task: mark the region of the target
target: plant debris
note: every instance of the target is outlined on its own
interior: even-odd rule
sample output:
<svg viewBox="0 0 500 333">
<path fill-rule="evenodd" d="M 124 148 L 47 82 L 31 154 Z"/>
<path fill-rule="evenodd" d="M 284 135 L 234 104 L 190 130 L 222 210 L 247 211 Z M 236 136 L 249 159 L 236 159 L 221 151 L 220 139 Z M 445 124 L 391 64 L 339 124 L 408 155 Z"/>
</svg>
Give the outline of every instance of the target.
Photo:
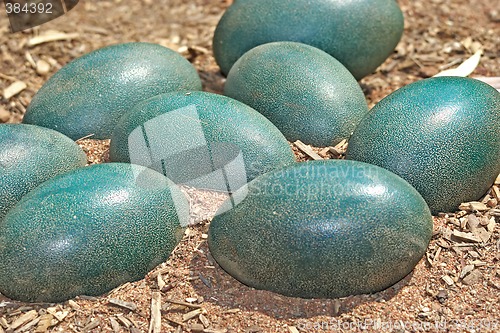
<svg viewBox="0 0 500 333">
<path fill-rule="evenodd" d="M 273 332 L 422 332 L 427 325 L 435 325 L 426 331 L 469 332 L 500 332 L 500 268 L 500 205 L 500 176 L 487 195 L 474 203 L 465 203 L 458 211 L 434 217 L 434 235 L 425 257 L 406 278 L 382 292 L 330 300 L 292 298 L 265 291 L 252 289 L 238 282 L 222 270 L 210 255 L 206 237 L 210 219 L 227 194 L 182 188 L 190 197 L 192 216 L 186 235 L 167 262 L 161 264 L 142 280 L 125 284 L 101 297 L 82 296 L 60 304 L 29 304 L 10 300 L 0 294 L 0 333 L 25 332 L 167 332 L 204 332 L 208 333 Z M 222 93 L 225 80 L 213 59 L 211 43 L 216 24 L 231 1 L 202 0 L 157 2 L 150 0 L 125 1 L 124 0 L 81 1 L 74 9 L 58 19 L 26 31 L 10 34 L 6 19 L 0 20 L 0 122 L 19 123 L 34 94 L 51 75 L 68 62 L 97 48 L 121 42 L 138 41 L 157 43 L 178 51 L 197 67 L 206 91 Z M 406 18 L 404 36 L 395 51 L 377 71 L 360 81 L 370 107 L 395 90 L 407 84 L 459 66 L 481 49 L 482 57 L 470 75 L 500 89 L 498 0 L 485 0 L 473 3 L 463 0 L 398 0 Z M 87 153 L 89 164 L 109 162 L 109 140 L 94 140 L 90 137 L 77 141 Z M 322 159 L 344 158 L 347 140 L 333 147 L 310 147 L 309 153 Z M 298 161 L 311 160 L 311 156 L 290 142 Z M 13 89 L 8 86 L 22 81 L 27 87 Z M 433 329 L 446 323 L 446 330 Z"/>
</svg>

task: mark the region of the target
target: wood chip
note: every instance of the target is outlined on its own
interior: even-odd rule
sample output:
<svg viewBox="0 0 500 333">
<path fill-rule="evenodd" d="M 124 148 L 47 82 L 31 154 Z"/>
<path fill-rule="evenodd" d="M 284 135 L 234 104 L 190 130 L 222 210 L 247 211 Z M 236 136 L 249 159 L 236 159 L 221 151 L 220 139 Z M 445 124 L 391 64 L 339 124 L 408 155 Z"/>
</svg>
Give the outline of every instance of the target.
<svg viewBox="0 0 500 333">
<path fill-rule="evenodd" d="M 288 329 L 289 333 L 299 333 L 298 329 L 297 328 L 293 326 L 289 326 Z"/>
<path fill-rule="evenodd" d="M 488 208 L 484 203 L 480 202 L 469 202 L 465 203 L 462 203 L 459 207 L 459 209 L 467 211 L 483 211 L 488 210 Z"/>
<path fill-rule="evenodd" d="M 161 274 L 158 274 L 157 277 L 157 281 L 158 289 L 161 290 L 165 287 L 166 284 Z"/>
<path fill-rule="evenodd" d="M 34 37 L 28 40 L 27 45 L 28 47 L 34 46 L 45 43 L 50 42 L 62 40 L 68 40 L 75 39 L 79 37 L 79 33 L 66 33 L 54 31 L 47 31 L 45 34 Z"/>
<path fill-rule="evenodd" d="M 0 326 L 6 329 L 9 328 L 9 325 L 5 317 L 0 317 Z"/>
<path fill-rule="evenodd" d="M 29 311 L 18 318 L 10 325 L 10 329 L 15 330 L 25 324 L 31 321 L 37 317 L 38 317 L 38 314 L 36 310 L 33 310 Z"/>
<path fill-rule="evenodd" d="M 190 325 L 190 330 L 193 332 L 202 332 L 200 333 L 204 332 L 205 328 L 203 325 L 197 323 Z"/>
<path fill-rule="evenodd" d="M 109 317 L 110 323 L 110 324 L 112 328 L 115 333 L 119 333 L 121 330 L 121 326 L 118 322 L 117 320 L 112 317 L 110 319 Z"/>
<path fill-rule="evenodd" d="M 323 160 L 323 158 L 313 151 L 311 147 L 305 144 L 299 140 L 298 140 L 294 142 L 295 146 L 303 152 L 314 160 Z"/>
<path fill-rule="evenodd" d="M 493 186 L 492 188 L 492 192 L 494 196 L 497 200 L 498 201 L 500 202 L 500 190 L 498 186 Z"/>
<path fill-rule="evenodd" d="M 483 242 L 486 243 L 490 240 L 492 234 L 485 229 L 483 228 L 478 228 L 472 233 Z"/>
<path fill-rule="evenodd" d="M 11 113 L 8 111 L 2 108 L 0 108 L 0 123 L 4 123 L 8 122 L 11 118 Z"/>
<path fill-rule="evenodd" d="M 25 332 L 31 329 L 39 323 L 40 319 L 40 317 L 38 317 L 34 319 L 20 328 L 15 331 L 14 332 L 14 333 L 18 333 Z"/>
<path fill-rule="evenodd" d="M 200 322 L 203 324 L 204 328 L 208 328 L 210 326 L 210 322 L 207 317 L 202 314 L 200 314 L 199 317 Z"/>
<path fill-rule="evenodd" d="M 40 317 L 40 320 L 37 327 L 34 332 L 36 333 L 40 333 L 47 332 L 48 328 L 58 323 L 57 319 L 54 318 L 53 315 L 49 314 L 45 314 Z"/>
<path fill-rule="evenodd" d="M 40 60 L 36 62 L 36 73 L 42 76 L 44 76 L 48 74 L 50 72 L 51 66 L 47 61 L 43 60 Z"/>
<path fill-rule="evenodd" d="M 478 237 L 473 234 L 474 233 L 461 232 L 457 230 L 454 230 L 452 234 L 452 239 L 455 240 L 464 242 L 469 243 L 480 243 L 482 240 Z"/>
<path fill-rule="evenodd" d="M 14 96 L 18 94 L 27 88 L 27 84 L 25 82 L 21 81 L 16 81 L 3 90 L 3 97 L 8 100 L 9 99 Z"/>
<path fill-rule="evenodd" d="M 68 303 L 69 306 L 75 310 L 81 309 L 80 305 L 73 300 L 69 300 Z"/>
<path fill-rule="evenodd" d="M 114 305 L 134 311 L 137 309 L 137 305 L 131 302 L 127 302 L 117 299 L 113 298 L 109 298 L 111 299 L 108 299 L 108 302 Z"/>
<path fill-rule="evenodd" d="M 483 278 L 483 277 L 482 273 L 478 270 L 474 270 L 464 278 L 463 277 L 462 283 L 466 284 L 467 285 L 473 285 L 482 282 Z"/>
<path fill-rule="evenodd" d="M 205 311 L 201 308 L 197 308 L 199 309 L 196 309 L 187 313 L 182 316 L 182 321 L 185 322 L 198 316 L 204 312 Z"/>
<path fill-rule="evenodd" d="M 466 77 L 472 73 L 476 68 L 479 64 L 482 53 L 482 49 L 476 51 L 473 55 L 456 68 L 452 69 L 445 70 L 433 76 L 435 77 L 444 76 L 453 76 Z"/>
<path fill-rule="evenodd" d="M 494 217 L 491 217 L 487 226 L 487 228 L 488 232 L 493 233 L 495 231 L 496 227 L 496 222 Z"/>
<path fill-rule="evenodd" d="M 160 333 L 161 331 L 161 304 L 162 300 L 161 297 L 161 293 L 157 291 L 153 291 L 155 292 L 152 292 L 151 303 L 151 309 L 150 314 L 151 312 L 150 324 L 149 328 L 148 333 Z"/>
<path fill-rule="evenodd" d="M 459 277 L 462 279 L 463 278 L 468 274 L 474 270 L 475 266 L 473 265 L 467 265 L 462 268 L 464 269 L 462 269 Z"/>
<path fill-rule="evenodd" d="M 165 301 L 169 303 L 176 304 L 176 305 L 180 305 L 192 308 L 201 308 L 202 306 L 198 304 L 194 304 L 177 300 L 171 299 L 166 299 Z"/>
<path fill-rule="evenodd" d="M 117 315 L 116 318 L 117 320 L 123 324 L 126 328 L 130 328 L 132 325 L 132 324 L 125 316 L 121 315 Z"/>
<path fill-rule="evenodd" d="M 96 328 L 101 324 L 101 320 L 98 318 L 97 318 L 93 320 L 87 325 L 83 328 L 82 327 L 82 332 L 88 332 Z"/>
<path fill-rule="evenodd" d="M 442 276 L 442 280 L 449 286 L 451 286 L 455 284 L 455 283 L 452 278 L 447 275 L 443 275 L 445 276 Z"/>
</svg>

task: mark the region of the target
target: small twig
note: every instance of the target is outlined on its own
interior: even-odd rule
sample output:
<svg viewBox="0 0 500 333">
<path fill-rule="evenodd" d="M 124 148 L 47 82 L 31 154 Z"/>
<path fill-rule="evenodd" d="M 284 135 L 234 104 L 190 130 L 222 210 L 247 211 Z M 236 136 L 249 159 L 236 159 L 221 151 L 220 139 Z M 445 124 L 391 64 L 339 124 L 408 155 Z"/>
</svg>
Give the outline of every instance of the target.
<svg viewBox="0 0 500 333">
<path fill-rule="evenodd" d="M 166 299 L 166 302 L 173 304 L 180 305 L 188 307 L 198 309 L 196 308 L 201 308 L 202 306 L 198 304 L 194 304 L 186 302 L 170 299 Z"/>
<path fill-rule="evenodd" d="M 315 160 L 323 160 L 323 158 L 315 152 L 314 152 L 310 146 L 306 145 L 302 142 L 299 140 L 298 140 L 294 142 L 295 146 L 303 152 L 310 157 Z"/>
</svg>

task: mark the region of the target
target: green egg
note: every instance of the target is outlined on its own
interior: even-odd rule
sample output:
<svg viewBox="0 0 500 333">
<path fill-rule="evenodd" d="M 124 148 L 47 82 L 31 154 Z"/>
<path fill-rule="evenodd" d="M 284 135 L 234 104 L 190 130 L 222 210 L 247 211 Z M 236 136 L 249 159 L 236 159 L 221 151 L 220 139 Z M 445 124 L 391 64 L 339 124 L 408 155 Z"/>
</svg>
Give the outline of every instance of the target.
<svg viewBox="0 0 500 333">
<path fill-rule="evenodd" d="M 87 158 L 84 152 L 74 141 L 60 133 L 53 130 L 32 125 L 18 124 L 0 124 L 0 219 L 27 193 L 43 182 L 55 176 L 83 166 L 87 163 Z"/>
<path fill-rule="evenodd" d="M 476 79 L 457 77 L 436 77 L 415 82 L 394 92 L 379 102 L 361 122 L 350 139 L 346 158 L 375 164 L 394 172 L 406 180 L 418 190 L 427 202 L 433 213 L 455 211 L 461 203 L 480 199 L 492 185 L 500 170 L 500 93 L 492 87 Z"/>
<path fill-rule="evenodd" d="M 112 136 L 110 146 L 110 160 L 117 162 L 130 162 L 147 166 L 162 173 L 177 184 L 181 183 L 196 187 L 230 192 L 263 173 L 295 162 L 294 154 L 282 133 L 266 118 L 250 107 L 236 100 L 220 95 L 204 92 L 179 93 L 161 94 L 138 105 L 121 118 Z"/>
<path fill-rule="evenodd" d="M 222 73 L 227 74 L 233 65 L 244 53 L 261 44 L 279 41 L 291 41 L 309 44 L 325 51 L 342 63 L 358 80 L 371 73 L 391 54 L 402 36 L 404 23 L 403 13 L 395 0 L 359 0 L 355 1 L 335 0 L 257 0 L 247 1 L 236 0 L 225 12 L 216 28 L 213 40 L 213 49 L 215 58 L 221 69 Z"/>
<path fill-rule="evenodd" d="M 33 124 L 54 129 L 75 140 L 91 135 L 96 139 L 108 139 L 120 117 L 137 103 L 155 95 L 171 91 L 201 90 L 201 81 L 194 67 L 178 53 L 160 45 L 150 43 L 135 42 L 113 45 L 96 50 L 74 60 L 63 67 L 46 82 L 33 98 L 23 119 L 24 123 Z"/>
<path fill-rule="evenodd" d="M 107 292 L 123 283 L 141 279 L 153 268 L 166 260 L 182 236 L 188 217 L 188 203 L 183 194 L 164 176 L 152 170 L 139 166 L 129 164 L 109 163 L 81 168 L 51 179 L 24 196 L 0 223 L 0 292 L 9 298 L 27 302 L 61 302 L 79 295 L 97 296 Z"/>
<path fill-rule="evenodd" d="M 258 46 L 247 52 L 237 61 L 229 72 L 225 86 L 224 94 L 245 103 L 261 113 L 273 123 L 285 136 L 290 141 L 300 140 L 304 143 L 322 147 L 333 145 L 349 137 L 357 124 L 368 111 L 366 100 L 360 86 L 350 72 L 339 62 L 328 54 L 312 46 L 293 42 L 275 42 Z"/>
<path fill-rule="evenodd" d="M 210 224 L 208 238 L 210 252 L 223 269 L 243 283 L 254 288 L 268 290 L 289 296 L 307 298 L 336 298 L 357 294 L 378 292 L 394 284 L 410 273 L 424 254 L 432 235 L 433 223 L 429 209 L 422 197 L 411 185 L 391 172 L 376 166 L 355 161 L 332 160 L 297 163 L 268 173 L 257 178 L 235 193 L 221 208 Z"/>
</svg>

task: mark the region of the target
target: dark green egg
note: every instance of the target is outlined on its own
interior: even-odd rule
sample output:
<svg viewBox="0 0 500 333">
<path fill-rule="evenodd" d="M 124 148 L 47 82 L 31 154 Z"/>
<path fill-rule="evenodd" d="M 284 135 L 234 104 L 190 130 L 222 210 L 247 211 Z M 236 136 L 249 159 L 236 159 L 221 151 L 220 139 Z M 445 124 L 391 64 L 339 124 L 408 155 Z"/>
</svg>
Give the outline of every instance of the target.
<svg viewBox="0 0 500 333">
<path fill-rule="evenodd" d="M 32 125 L 16 124 L 0 124 L 0 221 L 8 210 L 18 202 L 22 196 L 43 182 L 59 174 L 81 167 L 85 166 L 87 159 L 85 153 L 74 141 L 60 133 L 53 130 Z"/>
<path fill-rule="evenodd" d="M 398 43 L 403 33 L 403 15 L 396 1 L 392 0 L 359 0 L 355 1 L 333 0 L 261 0 L 243 1 L 237 0 L 225 12 L 216 28 L 213 41 L 214 56 L 221 69 L 222 73 L 227 74 L 233 65 L 244 53 L 258 45 L 278 41 L 293 41 L 312 45 L 330 54 L 343 64 L 358 80 L 371 73 L 390 55 Z"/>
<path fill-rule="evenodd" d="M 128 164 L 111 163 L 90 166 L 78 169 L 51 179 L 24 196 L 16 206 L 11 209 L 0 224 L 0 292 L 7 297 L 17 300 L 31 302 L 61 302 L 81 294 L 96 296 L 107 292 L 123 283 L 141 279 L 153 268 L 167 259 L 183 234 L 188 218 L 188 203 L 180 190 L 161 174 L 141 166 Z"/>
<path fill-rule="evenodd" d="M 112 136 L 110 146 L 110 160 L 117 162 L 130 162 L 147 166 L 162 173 L 175 182 L 193 186 L 230 192 L 263 173 L 294 162 L 294 155 L 286 139 L 272 123 L 259 113 L 245 104 L 225 96 L 204 92 L 193 92 L 189 93 L 172 93 L 156 96 L 138 105 L 121 118 Z"/>
<path fill-rule="evenodd" d="M 229 72 L 225 86 L 224 94 L 245 103 L 261 113 L 273 123 L 285 136 L 290 141 L 300 140 L 304 143 L 322 147 L 333 145 L 349 137 L 357 124 L 368 111 L 366 100 L 360 86 L 350 72 L 339 62 L 328 54 L 314 47 L 304 44 L 292 42 L 275 42 L 258 46 L 247 52 L 237 61 Z"/>
<path fill-rule="evenodd" d="M 361 122 L 350 139 L 346 158 L 375 164 L 394 172 L 406 180 L 418 190 L 427 202 L 433 213 L 455 211 L 461 203 L 480 199 L 491 186 L 500 171 L 500 93 L 490 86 L 475 79 L 456 77 L 438 77 L 415 82 L 394 92 L 379 102 Z"/>
<path fill-rule="evenodd" d="M 119 118 L 137 103 L 153 96 L 171 91 L 201 90 L 201 81 L 194 67 L 184 58 L 174 51 L 157 44 L 135 42 L 114 45 L 99 49 L 74 60 L 62 68 L 47 81 L 37 93 L 30 104 L 22 122 L 54 129 L 76 140 L 89 135 L 97 139 L 105 139 L 109 138 Z"/>
<path fill-rule="evenodd" d="M 332 160 L 298 163 L 260 176 L 234 194 L 232 201 L 226 201 L 210 224 L 208 238 L 210 252 L 223 269 L 240 281 L 254 288 L 268 290 L 290 296 L 308 298 L 335 298 L 356 294 L 377 292 L 394 284 L 411 272 L 425 252 L 432 235 L 433 223 L 429 208 L 418 192 L 404 180 L 388 171 L 373 165 L 354 161 Z"/>
</svg>

